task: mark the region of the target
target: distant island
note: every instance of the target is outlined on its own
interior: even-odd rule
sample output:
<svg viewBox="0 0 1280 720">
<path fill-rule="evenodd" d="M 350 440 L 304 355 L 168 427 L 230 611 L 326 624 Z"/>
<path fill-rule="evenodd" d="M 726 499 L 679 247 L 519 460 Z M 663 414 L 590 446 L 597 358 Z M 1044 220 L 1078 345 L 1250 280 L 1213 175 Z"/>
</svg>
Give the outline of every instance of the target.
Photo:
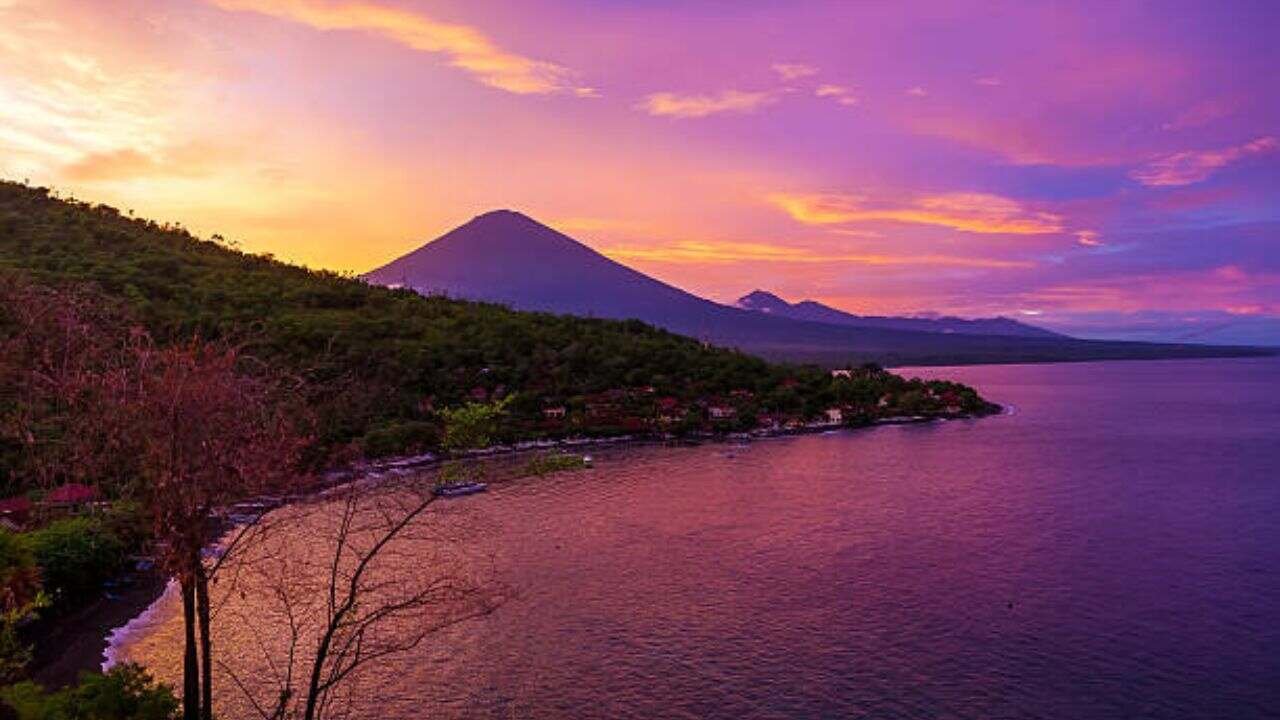
<svg viewBox="0 0 1280 720">
<path fill-rule="evenodd" d="M 898 317 L 854 315 L 811 300 L 790 303 L 773 293 L 761 290 L 756 290 L 736 300 L 735 306 L 742 309 L 798 320 L 856 327 L 891 329 L 933 333 L 1038 338 L 1073 339 L 1065 335 L 1004 317 L 969 319 L 954 317 Z"/>
<path fill-rule="evenodd" d="M 516 309 L 615 319 L 637 319 L 673 332 L 778 361 L 813 363 L 832 368 L 873 362 L 885 366 L 1244 356 L 1271 354 L 1270 350 L 1246 347 L 1080 340 L 1003 318 L 979 320 L 862 317 L 810 302 L 793 305 L 765 293 L 747 295 L 734 307 L 713 302 L 660 281 L 610 259 L 570 237 L 517 212 L 500 210 L 486 213 L 364 276 L 370 282 L 386 286 L 413 289 L 423 294 L 500 303 Z"/>
</svg>

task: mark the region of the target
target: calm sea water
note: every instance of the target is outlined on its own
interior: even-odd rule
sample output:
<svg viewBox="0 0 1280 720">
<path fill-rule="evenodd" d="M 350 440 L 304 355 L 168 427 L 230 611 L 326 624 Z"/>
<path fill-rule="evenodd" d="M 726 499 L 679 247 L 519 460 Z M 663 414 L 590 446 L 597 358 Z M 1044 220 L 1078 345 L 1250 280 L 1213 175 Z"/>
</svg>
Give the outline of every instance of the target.
<svg viewBox="0 0 1280 720">
<path fill-rule="evenodd" d="M 601 454 L 595 470 L 515 484 L 450 505 L 489 529 L 475 540 L 520 595 L 494 615 L 445 632 L 365 682 L 364 717 L 595 718 L 1259 718 L 1280 716 L 1280 360 L 1262 359 L 955 368 L 914 371 L 969 382 L 1014 411 L 1002 417 L 693 448 L 637 448 Z M 122 657 L 144 661 L 165 679 L 177 677 L 176 616 L 171 598 L 118 648 Z M 217 648 L 232 659 L 251 650 L 245 638 L 228 637 Z"/>
</svg>

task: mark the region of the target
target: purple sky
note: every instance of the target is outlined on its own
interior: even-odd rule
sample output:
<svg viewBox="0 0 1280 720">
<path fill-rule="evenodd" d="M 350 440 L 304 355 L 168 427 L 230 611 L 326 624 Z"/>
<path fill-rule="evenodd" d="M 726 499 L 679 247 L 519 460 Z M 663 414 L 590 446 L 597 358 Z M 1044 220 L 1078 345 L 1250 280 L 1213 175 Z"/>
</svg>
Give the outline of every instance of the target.
<svg viewBox="0 0 1280 720">
<path fill-rule="evenodd" d="M 358 271 L 375 267 L 489 208 L 517 208 L 628 264 L 702 295 L 727 302 L 757 287 L 865 313 L 1005 314 L 1088 336 L 1280 343 L 1280 42 L 1280 4 L 1269 2 L 926 3 L 709 1 L 215 0 L 150 1 L 0 0 L 0 171 L 241 240 L 244 247 L 319 267 Z"/>
</svg>

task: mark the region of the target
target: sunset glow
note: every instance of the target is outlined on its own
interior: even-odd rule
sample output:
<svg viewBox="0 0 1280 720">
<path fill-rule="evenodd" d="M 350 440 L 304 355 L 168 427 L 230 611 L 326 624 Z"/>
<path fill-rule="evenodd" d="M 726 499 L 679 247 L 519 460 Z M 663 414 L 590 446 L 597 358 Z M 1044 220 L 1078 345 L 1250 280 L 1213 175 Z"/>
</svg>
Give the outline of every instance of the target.
<svg viewBox="0 0 1280 720">
<path fill-rule="evenodd" d="M 1280 104 L 1276 99 L 1276 9 L 1264 3 L 1010 3 L 994 11 L 985 3 L 710 2 L 379 0 L 0 0 L 0 175 L 237 240 L 243 248 L 316 267 L 363 273 L 490 209 L 511 207 L 560 229 L 611 257 L 697 294 L 727 302 L 757 287 L 866 314 L 937 312 L 974 316 L 1034 314 L 1037 324 L 1090 336 L 1280 343 Z"/>
</svg>

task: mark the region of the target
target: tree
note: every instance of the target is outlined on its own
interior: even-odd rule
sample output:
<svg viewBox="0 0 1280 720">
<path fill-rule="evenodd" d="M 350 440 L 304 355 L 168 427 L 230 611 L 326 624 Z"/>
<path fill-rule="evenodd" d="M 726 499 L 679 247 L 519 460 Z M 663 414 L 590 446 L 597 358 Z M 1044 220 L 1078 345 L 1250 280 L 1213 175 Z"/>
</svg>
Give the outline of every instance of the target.
<svg viewBox="0 0 1280 720">
<path fill-rule="evenodd" d="M 103 379 L 122 370 L 127 362 L 123 340 L 130 331 L 126 320 L 109 301 L 87 290 L 44 288 L 13 276 L 0 275 L 0 450 L 9 449 L 0 459 L 0 476 L 11 491 L 50 487 L 67 482 L 99 483 L 121 481 L 135 474 L 134 454 L 120 442 L 126 430 L 118 425 L 119 414 L 103 411 L 112 403 L 108 396 L 113 387 Z"/>
<path fill-rule="evenodd" d="M 111 381 L 128 384 L 112 394 L 119 400 L 118 411 L 128 418 L 138 455 L 145 505 L 150 509 L 159 564 L 177 579 L 182 591 L 185 634 L 183 709 L 186 720 L 212 718 L 212 657 L 209 571 L 201 555 L 211 536 L 215 509 L 239 500 L 268 493 L 286 492 L 299 486 L 298 460 L 308 440 L 298 427 L 301 410 L 287 399 L 298 391 L 261 365 L 252 365 L 237 346 L 194 339 L 181 345 L 158 347 L 147 336 L 135 335 L 131 340 L 132 372 L 115 376 Z"/>
<path fill-rule="evenodd" d="M 445 421 L 443 444 L 446 449 L 457 452 L 489 445 L 498 429 L 498 421 L 515 397 L 509 396 L 500 401 L 491 403 L 468 403 L 459 407 L 441 411 Z"/>
<path fill-rule="evenodd" d="M 361 675 L 391 657 L 409 651 L 441 629 L 493 612 L 509 594 L 506 587 L 492 578 L 491 564 L 468 555 L 458 528 L 442 522 L 429 510 L 438 500 L 422 477 L 387 483 L 357 482 L 273 513 L 252 526 L 252 538 L 224 557 L 230 580 L 219 589 L 218 606 L 233 614 L 234 622 L 222 626 L 248 628 L 254 637 L 281 638 L 280 645 L 262 648 L 261 658 L 218 661 L 255 713 L 265 720 L 333 718 L 347 714 Z M 250 605 L 237 602 L 252 597 Z"/>
</svg>

